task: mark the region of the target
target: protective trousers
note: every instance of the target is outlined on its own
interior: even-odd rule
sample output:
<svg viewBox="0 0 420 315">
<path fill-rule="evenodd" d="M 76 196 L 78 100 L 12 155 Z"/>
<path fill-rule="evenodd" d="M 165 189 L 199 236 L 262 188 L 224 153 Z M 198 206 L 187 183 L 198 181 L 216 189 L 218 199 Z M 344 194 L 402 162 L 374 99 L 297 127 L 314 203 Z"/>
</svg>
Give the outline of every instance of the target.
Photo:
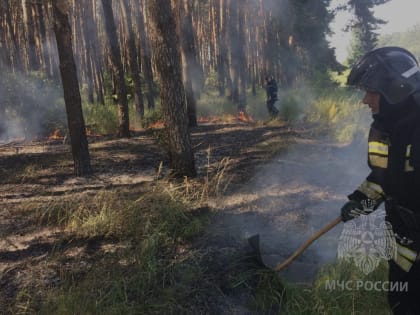
<svg viewBox="0 0 420 315">
<path fill-rule="evenodd" d="M 276 108 L 274 104 L 275 104 L 276 100 L 268 100 L 267 103 L 267 108 L 269 113 L 271 117 L 274 117 L 278 115 L 279 114 L 279 110 Z"/>
<path fill-rule="evenodd" d="M 418 261 L 414 264 L 408 272 L 406 272 L 402 269 L 392 260 L 389 261 L 389 273 L 390 289 L 388 293 L 388 301 L 394 315 L 420 315 L 420 300 L 419 296 L 420 292 L 420 265 Z"/>
</svg>

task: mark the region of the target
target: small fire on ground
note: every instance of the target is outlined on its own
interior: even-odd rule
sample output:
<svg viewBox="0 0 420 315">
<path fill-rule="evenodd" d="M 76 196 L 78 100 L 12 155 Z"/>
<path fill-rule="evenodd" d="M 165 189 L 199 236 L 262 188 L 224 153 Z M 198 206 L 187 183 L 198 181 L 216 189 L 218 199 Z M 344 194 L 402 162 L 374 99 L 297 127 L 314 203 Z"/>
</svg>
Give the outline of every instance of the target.
<svg viewBox="0 0 420 315">
<path fill-rule="evenodd" d="M 47 138 L 50 140 L 56 140 L 63 139 L 63 136 L 60 135 L 60 131 L 61 130 L 57 129 L 55 130 L 54 130 L 50 136 Z"/>
<path fill-rule="evenodd" d="M 199 123 L 233 123 L 237 122 L 250 123 L 256 123 L 252 116 L 245 112 L 241 111 L 236 116 L 231 114 L 225 114 L 218 116 L 215 115 L 198 117 L 197 122 Z M 49 140 L 63 140 L 65 137 L 60 129 L 55 129 L 48 137 Z M 159 129 L 164 128 L 164 121 L 156 121 L 156 122 L 147 127 L 147 129 Z M 86 136 L 97 137 L 101 136 L 101 135 L 94 133 L 90 128 L 86 128 Z"/>
<path fill-rule="evenodd" d="M 63 135 L 61 131 L 59 129 L 55 129 L 48 137 L 48 140 L 63 140 L 66 136 L 67 135 Z M 93 132 L 90 128 L 86 128 L 86 135 L 89 136 L 94 137 L 98 137 L 101 136 Z"/>
<path fill-rule="evenodd" d="M 197 122 L 200 123 L 231 123 L 240 122 L 250 124 L 256 123 L 252 116 L 246 113 L 247 112 L 240 111 L 237 116 L 230 114 L 225 114 L 218 116 L 217 115 L 203 116 L 197 118 Z M 164 128 L 164 122 L 162 121 L 158 121 L 154 123 L 147 127 L 147 129 L 159 129 Z"/>
<path fill-rule="evenodd" d="M 253 123 L 255 122 L 252 116 L 246 113 L 247 112 L 240 111 L 237 118 L 238 120 L 246 123 Z"/>
<path fill-rule="evenodd" d="M 159 129 L 164 128 L 164 122 L 162 121 L 158 121 L 154 123 L 147 127 L 149 129 Z"/>
<path fill-rule="evenodd" d="M 237 116 L 230 114 L 226 114 L 219 116 L 213 115 L 205 117 L 199 117 L 198 120 L 199 123 L 234 123 L 240 121 L 238 122 L 249 123 L 255 123 L 255 121 L 252 116 L 246 113 L 247 112 L 240 111 Z"/>
</svg>

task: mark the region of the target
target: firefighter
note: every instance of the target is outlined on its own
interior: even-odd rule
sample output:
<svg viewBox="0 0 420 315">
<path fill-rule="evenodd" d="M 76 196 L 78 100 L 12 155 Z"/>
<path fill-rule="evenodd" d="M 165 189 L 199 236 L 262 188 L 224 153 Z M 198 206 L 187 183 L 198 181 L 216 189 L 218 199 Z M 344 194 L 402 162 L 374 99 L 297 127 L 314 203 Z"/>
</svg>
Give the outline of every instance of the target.
<svg viewBox="0 0 420 315">
<path fill-rule="evenodd" d="M 273 76 L 268 74 L 265 78 L 266 84 L 266 97 L 267 97 L 266 101 L 268 112 L 270 116 L 270 117 L 274 118 L 279 114 L 279 110 L 275 107 L 275 104 L 278 99 L 277 95 L 278 91 L 277 83 Z"/>
<path fill-rule="evenodd" d="M 396 257 L 389 261 L 389 283 L 400 282 L 403 289 L 388 293 L 389 304 L 394 314 L 420 314 L 420 264 L 419 260 L 420 244 L 420 70 L 415 57 L 408 51 L 399 47 L 382 47 L 368 52 L 352 69 L 348 77 L 347 84 L 364 90 L 363 103 L 370 107 L 373 118 L 368 137 L 368 164 L 371 170 L 365 181 L 352 193 L 348 197 L 349 201 L 345 203 L 341 210 L 341 218 L 345 222 L 359 216 L 368 214 L 377 209 L 381 203 L 385 203 L 386 220 L 391 224 L 397 247 Z"/>
</svg>

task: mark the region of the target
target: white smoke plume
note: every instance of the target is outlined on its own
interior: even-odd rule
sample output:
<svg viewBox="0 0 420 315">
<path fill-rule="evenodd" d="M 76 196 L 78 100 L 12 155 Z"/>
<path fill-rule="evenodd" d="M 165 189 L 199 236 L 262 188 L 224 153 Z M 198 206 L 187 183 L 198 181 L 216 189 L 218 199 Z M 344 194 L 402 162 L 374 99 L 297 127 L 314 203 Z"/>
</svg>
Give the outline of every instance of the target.
<svg viewBox="0 0 420 315">
<path fill-rule="evenodd" d="M 60 83 L 53 82 L 44 78 L 36 73 L 29 75 L 19 74 L 15 74 L 8 72 L 4 72 L 0 78 L 0 93 L 1 97 L 0 108 L 0 140 L 5 141 L 16 138 L 24 138 L 31 139 L 35 137 L 44 135 L 52 129 L 65 125 L 65 110 Z"/>
</svg>

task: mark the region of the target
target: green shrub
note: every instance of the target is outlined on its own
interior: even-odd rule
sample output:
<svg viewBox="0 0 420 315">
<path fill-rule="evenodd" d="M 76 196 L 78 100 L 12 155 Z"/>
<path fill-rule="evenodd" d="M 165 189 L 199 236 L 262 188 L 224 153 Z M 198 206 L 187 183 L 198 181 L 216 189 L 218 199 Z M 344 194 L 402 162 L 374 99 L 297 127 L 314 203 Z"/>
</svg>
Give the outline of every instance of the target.
<svg viewBox="0 0 420 315">
<path fill-rule="evenodd" d="M 197 100 L 197 113 L 199 117 L 202 116 L 206 117 L 214 115 L 220 116 L 224 114 L 237 114 L 237 110 L 236 105 L 234 105 L 232 101 L 227 97 L 219 97 L 217 89 L 206 89 L 201 95 L 199 100 Z"/>
<path fill-rule="evenodd" d="M 159 122 L 163 121 L 163 116 L 162 112 L 158 109 L 155 110 L 146 112 L 144 117 L 141 121 L 141 124 L 143 128 L 147 128 L 156 123 Z"/>
<path fill-rule="evenodd" d="M 341 142 L 350 142 L 356 138 L 360 134 L 366 134 L 369 125 L 370 115 L 366 107 L 360 104 L 361 96 L 359 93 L 354 93 L 342 88 L 335 88 L 315 98 L 311 104 L 307 109 L 305 115 L 306 121 L 318 124 L 323 129 L 327 130 L 335 139 Z"/>
<path fill-rule="evenodd" d="M 118 109 L 116 105 L 111 101 L 107 101 L 105 105 L 99 104 L 84 104 L 83 110 L 86 126 L 96 133 L 105 134 L 111 134 L 115 133 L 118 129 Z"/>
<path fill-rule="evenodd" d="M 279 104 L 279 108 L 280 116 L 283 120 L 291 122 L 292 121 L 296 121 L 301 117 L 302 111 L 301 106 L 297 97 L 296 96 L 289 92 L 289 93 L 281 98 Z"/>
</svg>

